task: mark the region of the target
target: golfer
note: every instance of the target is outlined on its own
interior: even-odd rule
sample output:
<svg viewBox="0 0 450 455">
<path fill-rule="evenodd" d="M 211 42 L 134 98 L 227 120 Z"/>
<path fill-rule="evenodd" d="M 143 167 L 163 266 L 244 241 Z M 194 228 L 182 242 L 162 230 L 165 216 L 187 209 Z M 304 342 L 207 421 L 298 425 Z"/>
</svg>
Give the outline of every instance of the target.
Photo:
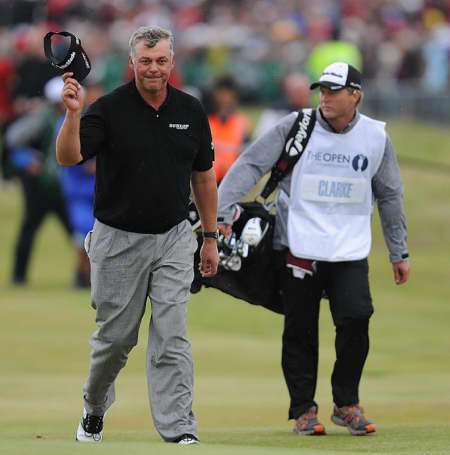
<svg viewBox="0 0 450 455">
<path fill-rule="evenodd" d="M 95 225 L 85 242 L 92 269 L 92 303 L 96 311 L 97 329 L 91 340 L 92 349 L 89 374 L 84 389 L 84 411 L 75 438 L 81 442 L 101 442 L 104 415 L 115 399 L 114 382 L 119 372 L 126 364 L 129 352 L 137 344 L 139 327 L 145 310 L 147 297 L 151 300 L 151 316 L 147 353 L 147 375 L 151 408 L 155 427 L 165 441 L 189 445 L 198 442 L 197 425 L 192 409 L 193 395 L 193 371 L 191 346 L 186 336 L 186 304 L 193 275 L 193 257 L 197 244 L 187 218 L 191 184 L 204 233 L 200 267 L 203 276 L 212 276 L 217 272 L 218 257 L 216 241 L 217 198 L 216 181 L 213 169 L 213 148 L 207 118 L 198 100 L 170 86 L 168 80 L 174 64 L 173 37 L 171 32 L 158 27 L 141 27 L 131 35 L 129 64 L 134 72 L 134 79 L 95 101 L 80 121 L 84 93 L 81 85 L 68 73 L 64 75 L 63 101 L 66 107 L 66 116 L 57 140 L 56 156 L 61 165 L 79 164 L 95 156 L 97 161 L 95 201 Z"/>
</svg>

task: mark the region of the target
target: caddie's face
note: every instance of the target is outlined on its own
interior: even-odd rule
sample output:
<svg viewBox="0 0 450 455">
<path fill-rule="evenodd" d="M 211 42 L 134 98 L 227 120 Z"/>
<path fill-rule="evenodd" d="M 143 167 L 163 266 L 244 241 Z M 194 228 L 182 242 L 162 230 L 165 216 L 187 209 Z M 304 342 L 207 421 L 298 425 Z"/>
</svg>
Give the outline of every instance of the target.
<svg viewBox="0 0 450 455">
<path fill-rule="evenodd" d="M 326 87 L 320 86 L 320 107 L 324 115 L 327 120 L 334 120 L 345 117 L 352 116 L 356 109 L 358 95 L 354 92 L 352 93 L 345 89 L 334 91 Z"/>
<path fill-rule="evenodd" d="M 168 40 L 162 39 L 152 48 L 147 47 L 144 41 L 139 41 L 135 46 L 135 56 L 133 62 L 130 58 L 130 64 L 133 69 L 135 78 L 136 84 L 140 89 L 150 94 L 155 94 L 165 90 L 169 78 L 174 65 L 173 58 L 170 51 L 170 44 Z"/>
</svg>

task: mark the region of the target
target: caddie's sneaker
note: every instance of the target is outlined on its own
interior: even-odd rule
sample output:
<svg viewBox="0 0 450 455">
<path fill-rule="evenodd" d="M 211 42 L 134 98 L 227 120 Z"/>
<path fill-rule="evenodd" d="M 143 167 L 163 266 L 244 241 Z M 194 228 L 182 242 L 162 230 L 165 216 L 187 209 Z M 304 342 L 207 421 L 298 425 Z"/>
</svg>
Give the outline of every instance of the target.
<svg viewBox="0 0 450 455">
<path fill-rule="evenodd" d="M 84 408 L 83 415 L 77 428 L 76 437 L 76 441 L 82 442 L 93 443 L 100 443 L 102 440 L 103 420 L 103 416 L 97 416 L 88 414 Z"/>
<path fill-rule="evenodd" d="M 199 442 L 198 438 L 191 434 L 184 434 L 181 436 L 172 442 L 174 442 L 180 445 L 186 445 L 199 444 Z"/>
<path fill-rule="evenodd" d="M 346 427 L 352 435 L 360 436 L 368 434 L 376 431 L 375 424 L 365 418 L 362 407 L 355 405 L 346 406 L 339 408 L 335 404 L 333 414 L 330 419 L 337 425 Z"/>
<path fill-rule="evenodd" d="M 317 406 L 312 406 L 309 410 L 300 416 L 295 420 L 295 426 L 293 430 L 296 433 L 300 435 L 325 435 L 325 429 L 323 425 L 318 421 L 317 414 Z"/>
</svg>

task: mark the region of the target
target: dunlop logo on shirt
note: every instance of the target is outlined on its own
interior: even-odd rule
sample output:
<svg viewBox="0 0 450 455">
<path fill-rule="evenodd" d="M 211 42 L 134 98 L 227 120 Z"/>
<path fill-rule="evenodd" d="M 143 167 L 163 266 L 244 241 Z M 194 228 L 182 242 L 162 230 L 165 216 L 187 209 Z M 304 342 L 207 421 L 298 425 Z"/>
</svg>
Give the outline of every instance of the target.
<svg viewBox="0 0 450 455">
<path fill-rule="evenodd" d="M 190 125 L 188 124 L 180 124 L 170 123 L 169 126 L 169 128 L 173 128 L 179 130 L 186 130 L 188 129 Z"/>
</svg>

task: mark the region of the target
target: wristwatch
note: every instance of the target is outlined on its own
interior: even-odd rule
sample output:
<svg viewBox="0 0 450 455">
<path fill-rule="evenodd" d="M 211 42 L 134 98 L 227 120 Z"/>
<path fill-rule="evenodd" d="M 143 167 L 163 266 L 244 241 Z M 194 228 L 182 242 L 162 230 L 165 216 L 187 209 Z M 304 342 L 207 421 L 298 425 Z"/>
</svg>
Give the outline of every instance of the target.
<svg viewBox="0 0 450 455">
<path fill-rule="evenodd" d="M 218 231 L 203 231 L 202 234 L 203 238 L 211 238 L 217 240 L 219 239 Z"/>
</svg>

